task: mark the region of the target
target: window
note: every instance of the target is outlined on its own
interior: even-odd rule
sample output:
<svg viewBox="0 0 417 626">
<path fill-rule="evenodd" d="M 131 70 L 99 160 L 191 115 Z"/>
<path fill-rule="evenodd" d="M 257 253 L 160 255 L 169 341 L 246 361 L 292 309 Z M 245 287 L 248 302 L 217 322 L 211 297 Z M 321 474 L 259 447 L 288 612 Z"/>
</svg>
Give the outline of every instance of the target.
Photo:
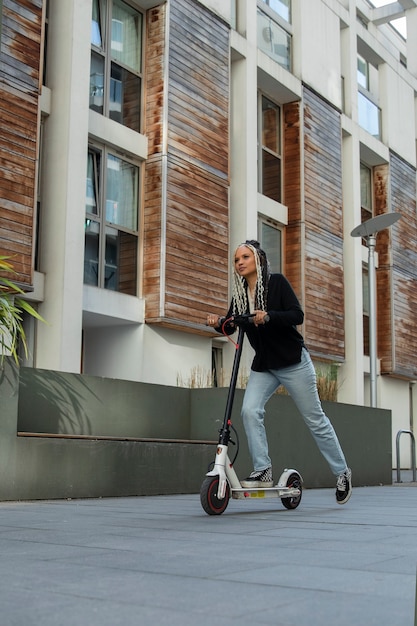
<svg viewBox="0 0 417 626">
<path fill-rule="evenodd" d="M 364 267 L 362 271 L 362 289 L 363 311 L 363 354 L 369 356 L 369 282 L 368 267 Z"/>
<path fill-rule="evenodd" d="M 373 201 L 372 178 L 372 171 L 369 167 L 362 163 L 360 165 L 361 198 L 361 223 L 373 217 Z"/>
<path fill-rule="evenodd" d="M 283 19 L 289 23 L 291 23 L 291 0 L 263 0 L 263 2 L 275 12 Z"/>
<path fill-rule="evenodd" d="M 20 364 L 20 366 L 27 367 L 35 367 L 35 360 L 34 356 L 36 352 L 36 325 L 37 323 L 34 317 L 22 310 L 22 323 L 26 338 L 26 345 L 27 351 L 25 348 L 22 339 L 20 338 L 18 346 L 18 353 Z M 31 306 L 38 310 L 38 307 L 36 303 L 30 302 Z"/>
<path fill-rule="evenodd" d="M 48 42 L 49 15 L 49 0 L 45 0 L 44 23 L 44 33 L 43 52 L 43 56 L 42 63 L 40 68 L 41 72 L 41 84 L 47 86 L 46 79 L 47 60 Z M 0 1 L 0 20 L 1 18 L 1 0 Z"/>
<path fill-rule="evenodd" d="M 286 29 L 281 26 L 268 14 L 258 8 L 257 13 L 257 42 L 258 48 L 267 54 L 283 67 L 288 70 L 291 70 L 291 34 Z"/>
<path fill-rule="evenodd" d="M 212 352 L 212 387 L 223 387 L 223 351 L 222 346 L 218 345 L 213 341 Z"/>
<path fill-rule="evenodd" d="M 277 223 L 270 219 L 259 215 L 258 222 L 258 239 L 262 248 L 266 253 L 270 266 L 271 272 L 276 273 L 280 273 L 282 270 L 282 232 Z"/>
<path fill-rule="evenodd" d="M 103 149 L 91 147 L 88 154 L 86 192 L 84 283 L 136 296 L 137 273 L 139 173 L 139 167 Z"/>
<path fill-rule="evenodd" d="M 358 93 L 358 117 L 359 125 L 373 136 L 379 139 L 381 135 L 380 128 L 381 128 L 380 113 L 379 107 L 360 91 Z"/>
<path fill-rule="evenodd" d="M 142 14 L 121 0 L 93 0 L 91 31 L 90 99 L 90 108 L 95 111 L 140 133 L 142 52 L 142 38 L 143 18 Z"/>
<path fill-rule="evenodd" d="M 233 30 L 237 30 L 237 0 L 231 0 L 231 26 Z"/>
<path fill-rule="evenodd" d="M 361 222 L 364 222 L 373 217 L 373 188 L 372 169 L 363 163 L 360 163 L 360 170 L 361 192 Z M 366 264 L 362 271 L 362 285 L 363 307 L 363 353 L 369 356 L 369 285 L 368 268 Z M 362 239 L 362 244 L 366 245 L 365 239 Z"/>
<path fill-rule="evenodd" d="M 258 188 L 259 192 L 277 202 L 281 202 L 281 166 L 282 162 L 281 155 L 281 118 L 279 106 L 274 103 L 264 96 L 260 94 L 259 107 L 260 113 L 259 128 L 260 132 L 259 145 L 260 152 L 258 162 L 259 171 L 258 176 Z"/>
<path fill-rule="evenodd" d="M 362 56 L 358 55 L 357 60 L 357 79 L 358 85 L 362 86 L 365 89 L 369 91 L 369 64 Z"/>
<path fill-rule="evenodd" d="M 43 154 L 45 118 L 41 116 L 39 133 L 38 150 L 38 156 L 37 187 L 36 210 L 36 217 L 35 221 L 36 227 L 35 234 L 35 243 L 34 266 L 35 271 L 41 271 L 41 262 L 40 258 L 41 246 L 41 241 L 40 237 L 42 220 L 43 216 L 42 211 L 42 176 Z"/>
<path fill-rule="evenodd" d="M 357 55 L 357 72 L 358 94 L 358 119 L 359 125 L 376 138 L 381 138 L 381 111 L 377 104 L 377 98 L 373 94 L 378 92 L 378 69 L 370 64 L 363 56 Z"/>
</svg>

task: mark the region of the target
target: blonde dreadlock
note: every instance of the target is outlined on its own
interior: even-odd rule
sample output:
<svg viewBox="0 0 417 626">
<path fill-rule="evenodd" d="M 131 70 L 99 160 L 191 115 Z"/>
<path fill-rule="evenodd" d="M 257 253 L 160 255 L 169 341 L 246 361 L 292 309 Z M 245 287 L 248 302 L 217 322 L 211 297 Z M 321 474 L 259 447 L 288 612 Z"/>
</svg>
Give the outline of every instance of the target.
<svg viewBox="0 0 417 626">
<path fill-rule="evenodd" d="M 267 300 L 268 284 L 270 273 L 270 267 L 265 253 L 260 247 L 259 241 L 251 240 L 247 240 L 237 247 L 245 246 L 253 252 L 255 260 L 257 275 L 257 279 L 255 293 L 255 309 L 265 311 L 267 310 L 266 304 Z M 249 305 L 247 291 L 247 283 L 246 279 L 238 274 L 234 267 L 233 278 L 233 294 L 232 298 L 234 314 L 243 314 L 249 311 Z"/>
</svg>

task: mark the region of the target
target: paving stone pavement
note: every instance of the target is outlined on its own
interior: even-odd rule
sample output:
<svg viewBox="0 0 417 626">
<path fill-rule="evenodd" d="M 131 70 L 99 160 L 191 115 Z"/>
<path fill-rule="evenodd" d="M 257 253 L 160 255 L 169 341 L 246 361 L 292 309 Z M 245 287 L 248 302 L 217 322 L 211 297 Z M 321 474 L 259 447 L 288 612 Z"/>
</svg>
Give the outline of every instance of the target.
<svg viewBox="0 0 417 626">
<path fill-rule="evenodd" d="M 357 488 L 345 506 L 335 504 L 334 490 L 305 490 L 298 510 L 286 510 L 278 499 L 240 501 L 232 499 L 222 516 L 207 516 L 201 508 L 198 494 L 190 495 L 0 503 L 0 626 L 124 626 L 152 624 L 160 626 L 258 626 L 413 626 L 415 619 L 417 548 L 417 489 L 408 482 L 399 485 Z"/>
</svg>

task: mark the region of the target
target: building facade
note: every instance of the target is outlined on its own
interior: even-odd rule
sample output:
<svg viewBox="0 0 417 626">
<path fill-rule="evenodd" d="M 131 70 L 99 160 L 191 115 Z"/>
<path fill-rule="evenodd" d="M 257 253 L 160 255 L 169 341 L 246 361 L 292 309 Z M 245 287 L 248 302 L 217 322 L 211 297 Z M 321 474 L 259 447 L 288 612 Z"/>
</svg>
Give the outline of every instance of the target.
<svg viewBox="0 0 417 626">
<path fill-rule="evenodd" d="M 349 233 L 367 219 L 393 211 L 402 214 L 396 225 L 378 234 L 376 251 L 378 406 L 392 410 L 393 430 L 414 428 L 414 382 L 417 378 L 417 232 L 416 209 L 417 69 L 417 2 L 406 0 L 378 9 L 368 0 L 16 0 L 2 0 L 0 104 L 0 253 L 13 256 L 19 280 L 47 323 L 26 322 L 32 350 L 26 366 L 161 384 L 227 384 L 234 349 L 230 342 L 204 327 L 207 312 L 224 313 L 230 298 L 229 274 L 234 247 L 247 238 L 258 238 L 269 255 L 273 271 L 282 271 L 290 279 L 306 313 L 302 331 L 315 363 L 337 371 L 339 402 L 369 405 L 369 327 L 367 246 Z M 400 35 L 390 21 L 405 17 L 408 37 Z M 242 370 L 249 371 L 251 354 L 246 347 Z"/>
</svg>

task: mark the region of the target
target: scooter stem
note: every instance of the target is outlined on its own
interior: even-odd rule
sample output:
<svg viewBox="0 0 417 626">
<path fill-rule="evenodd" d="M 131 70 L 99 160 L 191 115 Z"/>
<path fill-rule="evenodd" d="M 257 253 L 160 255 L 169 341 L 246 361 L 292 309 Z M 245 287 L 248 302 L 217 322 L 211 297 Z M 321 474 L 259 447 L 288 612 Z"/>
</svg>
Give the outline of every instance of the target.
<svg viewBox="0 0 417 626">
<path fill-rule="evenodd" d="M 230 433 L 229 423 L 232 411 L 235 392 L 237 381 L 240 362 L 243 344 L 244 332 L 243 328 L 239 327 L 236 352 L 233 364 L 230 384 L 227 399 L 223 423 L 220 433 L 219 444 L 228 445 Z"/>
</svg>

